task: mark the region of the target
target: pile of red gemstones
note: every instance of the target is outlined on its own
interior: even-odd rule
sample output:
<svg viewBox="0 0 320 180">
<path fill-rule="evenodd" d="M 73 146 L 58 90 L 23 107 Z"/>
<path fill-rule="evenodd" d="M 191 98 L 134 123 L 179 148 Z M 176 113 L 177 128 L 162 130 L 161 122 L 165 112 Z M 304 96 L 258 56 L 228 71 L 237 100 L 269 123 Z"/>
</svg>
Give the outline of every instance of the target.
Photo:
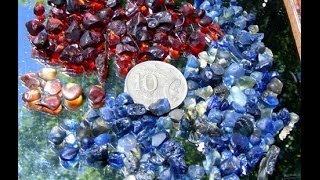
<svg viewBox="0 0 320 180">
<path fill-rule="evenodd" d="M 102 84 L 105 81 L 108 70 L 108 60 L 114 58 L 118 68 L 118 75 L 124 77 L 134 65 L 147 60 L 157 60 L 166 61 L 190 54 L 196 55 L 205 49 L 206 43 L 219 38 L 222 34 L 220 27 L 216 24 L 212 23 L 212 19 L 205 15 L 204 10 L 196 9 L 189 3 L 185 3 L 179 7 L 176 6 L 173 0 L 128 0 L 123 8 L 120 1 L 116 0 L 48 0 L 48 5 L 51 5 L 49 12 L 45 14 L 45 7 L 40 3 L 35 3 L 34 12 L 36 18 L 26 23 L 26 27 L 29 33 L 29 38 L 33 47 L 32 55 L 47 64 L 54 65 L 60 65 L 68 74 L 73 75 L 96 72 Z"/>
</svg>

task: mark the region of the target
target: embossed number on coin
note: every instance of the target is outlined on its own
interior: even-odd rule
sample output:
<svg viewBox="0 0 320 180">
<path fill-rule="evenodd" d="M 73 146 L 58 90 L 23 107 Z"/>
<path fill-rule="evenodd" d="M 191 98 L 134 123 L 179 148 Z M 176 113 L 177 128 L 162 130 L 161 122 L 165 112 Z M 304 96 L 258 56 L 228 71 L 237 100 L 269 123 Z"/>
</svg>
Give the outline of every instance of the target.
<svg viewBox="0 0 320 180">
<path fill-rule="evenodd" d="M 184 99 L 187 93 L 187 84 L 185 79 L 181 72 L 173 66 L 167 63 L 159 61 L 147 61 L 137 65 L 129 71 L 126 77 L 124 91 L 129 93 L 135 102 L 143 104 L 147 107 L 152 103 L 156 101 L 161 98 L 168 98 L 172 109 L 180 105 Z"/>
</svg>

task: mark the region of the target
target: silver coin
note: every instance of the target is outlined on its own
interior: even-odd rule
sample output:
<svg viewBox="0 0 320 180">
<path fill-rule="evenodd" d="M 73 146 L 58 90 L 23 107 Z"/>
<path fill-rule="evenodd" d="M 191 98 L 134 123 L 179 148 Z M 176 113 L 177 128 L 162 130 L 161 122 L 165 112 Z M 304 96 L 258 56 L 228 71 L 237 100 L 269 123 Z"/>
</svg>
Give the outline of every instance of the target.
<svg viewBox="0 0 320 180">
<path fill-rule="evenodd" d="M 159 61 L 147 61 L 142 63 L 138 64 L 131 69 L 128 73 L 125 80 L 124 91 L 128 93 L 133 99 L 135 103 L 139 103 L 145 105 L 146 108 L 151 104 L 162 98 L 168 98 L 172 110 L 181 104 L 185 98 L 187 94 L 187 83 L 183 75 L 178 69 L 171 65 L 167 63 Z"/>
</svg>

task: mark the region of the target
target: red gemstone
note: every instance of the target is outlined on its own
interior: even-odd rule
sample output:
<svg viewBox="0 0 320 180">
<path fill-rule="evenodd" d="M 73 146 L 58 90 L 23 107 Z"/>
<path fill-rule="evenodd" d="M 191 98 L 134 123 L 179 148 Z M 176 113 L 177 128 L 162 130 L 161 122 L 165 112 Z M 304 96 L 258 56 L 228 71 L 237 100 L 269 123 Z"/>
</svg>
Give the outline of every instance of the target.
<svg viewBox="0 0 320 180">
<path fill-rule="evenodd" d="M 195 55 L 199 55 L 197 54 L 204 50 L 206 45 L 205 38 L 205 34 L 201 33 L 203 32 L 197 31 L 195 32 L 193 32 L 190 36 L 188 42 L 188 44 L 190 48 L 192 54 Z"/>
<path fill-rule="evenodd" d="M 36 2 L 35 6 L 34 7 L 34 13 L 36 16 L 40 16 L 44 14 L 45 10 L 45 9 L 42 3 L 40 2 Z"/>
</svg>

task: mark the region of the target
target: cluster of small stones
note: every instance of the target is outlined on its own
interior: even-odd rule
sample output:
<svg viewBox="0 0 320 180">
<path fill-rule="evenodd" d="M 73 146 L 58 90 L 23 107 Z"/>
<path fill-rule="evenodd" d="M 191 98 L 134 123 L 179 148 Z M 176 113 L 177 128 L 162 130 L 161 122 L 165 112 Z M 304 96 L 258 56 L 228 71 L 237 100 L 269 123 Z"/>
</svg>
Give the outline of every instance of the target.
<svg viewBox="0 0 320 180">
<path fill-rule="evenodd" d="M 211 179 L 239 179 L 239 176 L 246 176 L 260 161 L 259 179 L 265 179 L 273 172 L 280 149 L 274 145 L 275 139 L 278 134 L 281 140 L 285 139 L 299 119 L 299 115 L 279 107 L 278 95 L 282 92 L 283 84 L 278 72 L 271 70 L 273 59 L 272 51 L 262 43 L 263 33 L 259 33 L 259 27 L 253 24 L 254 15 L 243 11 L 242 7 L 237 5 L 236 0 L 230 0 L 230 7 L 223 7 L 221 1 L 195 1 L 195 7 L 200 9 L 192 10 L 192 14 L 199 11 L 205 12 L 206 20 L 211 19 L 210 24 L 216 27 L 220 26 L 225 35 L 219 39 L 211 39 L 207 51 L 202 51 L 206 48 L 198 45 L 204 42 L 196 40 L 199 50 L 190 48 L 184 73 L 188 86 L 188 94 L 182 105 L 172 111 L 168 99 L 161 99 L 149 106 L 148 110 L 141 104 L 134 103 L 131 97 L 127 93 L 122 93 L 115 98 L 110 96 L 93 95 L 90 100 L 91 108 L 80 123 L 71 119 L 64 119 L 59 125 L 53 128 L 48 137 L 49 147 L 59 155 L 60 164 L 66 168 L 76 167 L 79 163 L 96 168 L 103 168 L 107 165 L 122 171 L 126 179 L 200 179 L 207 175 Z M 122 58 L 128 53 L 132 56 L 130 40 L 123 41 L 126 33 L 130 32 L 136 36 L 147 37 L 144 33 L 148 32 L 149 26 L 165 17 L 160 4 L 165 4 L 169 14 L 173 17 L 170 2 L 166 1 L 154 1 L 127 3 L 126 9 L 119 10 L 116 1 L 106 1 L 107 6 L 113 10 L 108 23 L 106 42 L 110 44 L 109 40 L 119 35 L 119 44 L 118 51 L 122 52 L 117 54 L 117 44 L 113 51 L 108 46 L 108 52 L 114 52 Z M 177 141 L 172 139 L 169 134 L 173 134 L 177 138 L 185 139 L 197 146 L 197 150 L 204 154 L 205 160 L 200 164 L 187 166 L 184 159 L 186 155 L 183 146 Z M 146 48 L 147 56 L 160 60 L 165 60 L 163 49 L 157 44 Z M 55 6 L 65 8 L 70 12 L 70 3 L 83 1 L 51 1 Z M 184 22 L 188 22 L 188 15 L 191 4 L 185 3 L 178 12 L 184 15 Z M 122 66 L 118 64 L 124 76 L 131 67 L 127 64 Z M 86 12 L 88 6 L 80 6 L 75 12 Z M 84 3 L 94 3 L 96 8 L 102 2 L 98 1 L 85 1 Z M 140 26 L 141 17 L 147 17 L 144 26 Z M 110 31 L 110 24 L 116 27 L 119 32 Z M 136 14 L 130 19 L 125 19 L 132 16 L 127 13 L 134 10 Z M 92 91 L 100 94 L 96 87 L 92 87 Z M 122 54 L 125 46 L 129 52 Z M 135 40 L 136 44 L 141 45 L 141 40 Z M 180 22 L 178 17 L 173 24 Z M 203 33 L 200 25 L 200 30 L 195 33 Z M 214 29 L 217 36 L 220 30 Z M 170 49 L 167 54 L 173 56 Z M 124 28 L 120 28 L 122 24 L 126 24 Z M 128 31 L 127 26 L 134 29 Z M 144 12 L 144 6 L 148 11 Z M 132 22 L 135 26 L 129 26 Z M 122 64 L 127 61 L 121 60 Z"/>
<path fill-rule="evenodd" d="M 54 115 L 58 115 L 62 111 L 63 107 L 69 110 L 77 110 L 83 103 L 83 91 L 82 87 L 78 84 L 74 83 L 68 83 L 63 86 L 60 80 L 56 77 L 57 71 L 53 68 L 44 67 L 40 70 L 38 74 L 32 72 L 24 74 L 20 78 L 24 86 L 29 89 L 22 95 L 22 99 L 25 103 L 25 106 L 30 110 L 40 111 Z M 105 101 L 105 90 L 102 86 L 98 85 L 93 85 L 89 87 L 88 96 L 88 103 L 91 108 L 98 108 L 104 105 Z"/>
<path fill-rule="evenodd" d="M 34 12 L 36 18 L 27 22 L 26 27 L 29 33 L 29 38 L 33 47 L 33 56 L 38 58 L 47 64 L 62 66 L 67 74 L 76 75 L 85 73 L 97 72 L 101 82 L 104 83 L 108 72 L 108 59 L 115 58 L 119 76 L 124 77 L 134 65 L 150 59 L 166 61 L 190 54 L 197 54 L 205 49 L 206 43 L 218 39 L 222 34 L 218 25 L 212 23 L 212 19 L 205 15 L 204 10 L 197 10 L 189 3 L 183 4 L 178 10 L 173 0 L 161 1 L 148 0 L 146 1 L 136 0 L 128 1 L 123 8 L 119 0 L 90 0 L 85 1 L 77 0 L 47 0 L 48 4 L 52 7 L 46 15 L 44 7 L 41 3 L 35 3 Z"/>
</svg>

